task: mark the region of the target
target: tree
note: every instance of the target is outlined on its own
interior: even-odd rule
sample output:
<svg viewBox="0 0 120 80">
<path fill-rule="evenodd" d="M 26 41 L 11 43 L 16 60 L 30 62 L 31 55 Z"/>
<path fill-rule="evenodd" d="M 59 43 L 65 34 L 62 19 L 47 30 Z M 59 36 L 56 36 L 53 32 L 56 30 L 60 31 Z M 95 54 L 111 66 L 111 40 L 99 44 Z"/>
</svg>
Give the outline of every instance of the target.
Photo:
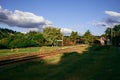
<svg viewBox="0 0 120 80">
<path fill-rule="evenodd" d="M 8 48 L 18 48 L 29 47 L 33 47 L 34 45 L 34 47 L 38 46 L 42 46 L 44 43 L 44 38 L 42 34 L 43 33 L 32 31 L 28 32 L 30 33 L 25 34 L 18 32 L 13 31 L 8 29 L 1 29 L 0 27 L 0 49 L 1 49 L 5 48 L 3 49 Z"/>
<path fill-rule="evenodd" d="M 26 34 L 26 37 L 30 40 L 34 41 L 39 45 L 37 46 L 42 46 L 44 44 L 44 40 L 45 40 L 42 33 L 33 31 L 30 31 L 30 32 Z"/>
<path fill-rule="evenodd" d="M 6 49 L 10 47 L 8 46 L 10 41 L 9 40 L 8 38 L 2 38 L 0 41 L 0 49 Z"/>
<path fill-rule="evenodd" d="M 111 30 L 112 32 L 111 28 L 107 28 L 105 32 L 105 35 L 110 38 L 111 38 Z"/>
<path fill-rule="evenodd" d="M 119 36 L 120 34 L 120 25 L 115 25 L 114 29 L 113 27 L 114 34 L 115 36 Z"/>
<path fill-rule="evenodd" d="M 47 45 L 55 45 L 57 40 L 61 40 L 62 38 L 62 34 L 60 30 L 61 29 L 56 28 L 49 26 L 51 27 L 48 27 L 44 28 L 43 32 L 43 36 L 45 39 Z"/>
<path fill-rule="evenodd" d="M 76 43 L 76 42 L 79 37 L 78 32 L 76 32 L 72 31 L 70 35 L 70 39 L 74 42 L 75 45 Z"/>
<path fill-rule="evenodd" d="M 112 43 L 113 45 L 117 45 L 118 46 L 120 42 L 120 25 L 115 25 L 114 28 L 110 29 L 112 28 L 107 28 L 105 32 L 108 38 L 109 37 L 111 40 L 112 38 Z"/>
<path fill-rule="evenodd" d="M 113 29 L 113 37 L 112 40 L 113 38 L 112 42 L 113 40 L 113 45 L 119 46 L 120 44 L 120 25 L 115 25 L 115 27 Z"/>
<path fill-rule="evenodd" d="M 11 35 L 15 34 L 16 32 L 12 30 L 8 29 L 6 29 L 0 28 L 0 39 L 9 37 Z"/>
<path fill-rule="evenodd" d="M 85 41 L 83 42 L 86 44 L 91 44 L 93 41 L 93 36 L 89 30 L 88 30 L 84 33 L 83 37 Z"/>
</svg>

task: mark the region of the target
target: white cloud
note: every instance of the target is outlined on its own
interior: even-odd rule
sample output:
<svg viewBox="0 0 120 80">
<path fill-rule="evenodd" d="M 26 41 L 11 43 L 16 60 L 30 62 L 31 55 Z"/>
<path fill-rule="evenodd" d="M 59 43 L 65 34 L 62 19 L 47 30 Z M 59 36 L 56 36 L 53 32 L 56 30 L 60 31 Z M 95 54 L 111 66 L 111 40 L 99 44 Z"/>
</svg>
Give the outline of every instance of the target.
<svg viewBox="0 0 120 80">
<path fill-rule="evenodd" d="M 105 11 L 105 14 L 115 17 L 120 17 L 120 13 L 113 11 Z"/>
<path fill-rule="evenodd" d="M 70 33 L 74 30 L 66 28 L 65 28 L 61 28 L 61 32 L 66 33 Z"/>
<path fill-rule="evenodd" d="M 61 32 L 64 33 L 65 36 L 70 36 L 71 32 L 74 31 L 74 30 L 66 28 L 61 28 Z"/>
<path fill-rule="evenodd" d="M 19 10 L 11 11 L 10 11 L 6 9 L 3 9 L 0 5 L 0 22 L 4 23 L 10 26 L 16 26 L 24 28 L 33 28 L 37 29 L 35 28 L 41 29 L 45 26 L 52 25 L 52 22 L 49 21 L 44 19 L 44 17 L 40 16 L 38 16 L 30 12 L 24 12 Z"/>
</svg>

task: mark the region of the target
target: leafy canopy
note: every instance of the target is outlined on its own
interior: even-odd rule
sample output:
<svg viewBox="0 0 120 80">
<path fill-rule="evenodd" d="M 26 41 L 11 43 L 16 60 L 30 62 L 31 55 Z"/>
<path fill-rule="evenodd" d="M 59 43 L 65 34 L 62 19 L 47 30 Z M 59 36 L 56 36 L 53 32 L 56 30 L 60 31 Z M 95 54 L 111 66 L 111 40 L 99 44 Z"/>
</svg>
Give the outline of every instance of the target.
<svg viewBox="0 0 120 80">
<path fill-rule="evenodd" d="M 43 35 L 46 41 L 46 43 L 50 45 L 51 44 L 55 44 L 56 42 L 56 40 L 61 40 L 62 38 L 62 34 L 60 30 L 60 29 L 52 27 L 51 25 L 50 27 L 48 27 L 44 28 L 43 33 Z"/>
</svg>

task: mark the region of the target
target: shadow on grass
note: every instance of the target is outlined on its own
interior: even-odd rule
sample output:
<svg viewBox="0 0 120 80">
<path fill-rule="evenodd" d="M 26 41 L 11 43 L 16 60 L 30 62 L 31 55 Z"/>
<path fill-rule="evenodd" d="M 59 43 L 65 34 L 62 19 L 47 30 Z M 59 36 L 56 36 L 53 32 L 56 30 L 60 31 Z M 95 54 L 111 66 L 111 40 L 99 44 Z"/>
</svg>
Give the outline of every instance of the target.
<svg viewBox="0 0 120 80">
<path fill-rule="evenodd" d="M 31 61 L 17 65 L 13 65 L 6 68 L 2 68 L 0 71 L 0 80 L 120 80 L 120 55 L 115 47 L 111 47 L 107 48 L 103 46 L 93 46 L 86 49 L 88 50 L 81 53 L 76 52 L 66 53 L 52 57 L 51 58 L 47 60 L 43 59 L 40 59 L 35 61 Z M 38 56 L 33 56 L 36 57 Z"/>
</svg>

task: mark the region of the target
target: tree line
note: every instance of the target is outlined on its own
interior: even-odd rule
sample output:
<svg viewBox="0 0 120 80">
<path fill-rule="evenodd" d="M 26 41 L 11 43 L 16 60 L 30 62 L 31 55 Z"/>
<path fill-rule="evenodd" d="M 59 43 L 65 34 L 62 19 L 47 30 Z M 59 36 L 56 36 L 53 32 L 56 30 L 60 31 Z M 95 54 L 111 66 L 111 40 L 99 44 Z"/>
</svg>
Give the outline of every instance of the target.
<svg viewBox="0 0 120 80">
<path fill-rule="evenodd" d="M 92 35 L 90 31 L 89 30 L 85 32 L 81 37 L 78 33 L 79 32 L 72 31 L 70 35 L 68 36 L 64 36 L 64 35 L 61 31 L 61 29 L 53 27 L 48 27 L 44 28 L 42 32 L 31 31 L 27 33 L 23 33 L 14 31 L 13 30 L 5 29 L 0 28 L 0 49 L 18 48 L 31 47 L 48 46 L 53 46 L 60 45 L 58 46 L 62 45 L 62 41 L 65 46 L 68 45 L 85 44 L 92 44 L 98 42 L 97 39 L 101 37 L 101 36 L 108 37 L 111 39 L 114 45 L 119 45 L 120 41 L 120 25 L 116 25 L 113 29 L 109 28 L 106 29 L 105 34 L 104 34 L 100 36 L 98 36 Z"/>
<path fill-rule="evenodd" d="M 112 45 L 119 46 L 120 46 L 120 25 L 116 25 L 112 28 L 107 28 L 105 32 L 105 34 L 101 35 L 107 37 L 111 40 L 112 44 Z"/>
</svg>

